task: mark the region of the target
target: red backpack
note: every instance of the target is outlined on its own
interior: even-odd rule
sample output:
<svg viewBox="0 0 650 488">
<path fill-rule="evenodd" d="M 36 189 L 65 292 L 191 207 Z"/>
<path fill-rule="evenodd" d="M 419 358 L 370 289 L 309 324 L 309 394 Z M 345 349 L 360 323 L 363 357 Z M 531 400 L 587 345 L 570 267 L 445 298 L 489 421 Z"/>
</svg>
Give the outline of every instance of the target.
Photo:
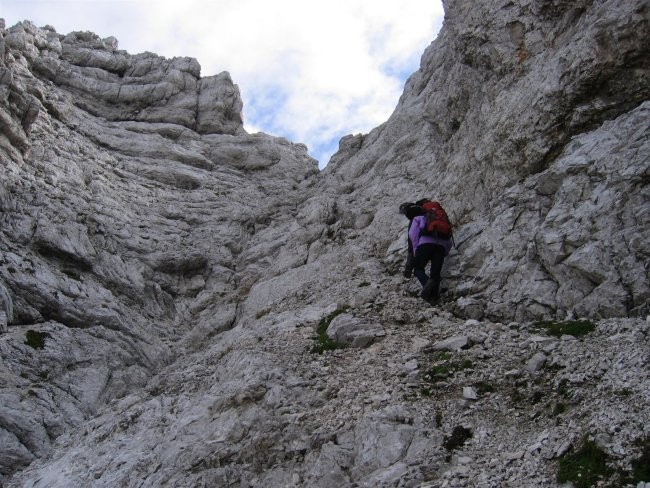
<svg viewBox="0 0 650 488">
<path fill-rule="evenodd" d="M 423 235 L 433 236 L 445 239 L 449 239 L 453 236 L 451 223 L 445 211 L 439 203 L 434 201 L 430 201 L 422 204 L 423 209 L 427 220 L 427 227 L 420 233 Z"/>
</svg>

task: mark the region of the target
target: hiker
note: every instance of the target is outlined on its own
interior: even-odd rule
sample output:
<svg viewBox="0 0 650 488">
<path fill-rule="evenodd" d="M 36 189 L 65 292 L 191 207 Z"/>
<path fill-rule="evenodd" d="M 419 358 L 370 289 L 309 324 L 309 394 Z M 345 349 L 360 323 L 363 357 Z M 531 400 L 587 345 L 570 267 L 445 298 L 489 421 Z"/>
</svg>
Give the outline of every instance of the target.
<svg viewBox="0 0 650 488">
<path fill-rule="evenodd" d="M 453 241 L 451 225 L 445 211 L 438 202 L 426 201 L 422 204 L 423 215 L 415 216 L 409 226 L 409 237 L 413 252 L 413 272 L 423 287 L 420 297 L 432 304 L 436 303 L 438 299 L 441 279 L 440 275 L 445 258 L 451 249 Z M 429 261 L 431 265 L 430 274 L 428 277 L 425 269 Z"/>
<path fill-rule="evenodd" d="M 415 202 L 408 202 L 402 203 L 399 207 L 399 213 L 406 216 L 409 221 L 408 230 L 407 232 L 410 231 L 413 219 L 417 216 L 425 215 L 421 205 L 430 200 L 426 199 L 422 199 Z M 403 275 L 407 278 L 411 278 L 413 271 L 414 255 L 414 251 L 410 235 L 407 238 L 407 256 Z"/>
</svg>

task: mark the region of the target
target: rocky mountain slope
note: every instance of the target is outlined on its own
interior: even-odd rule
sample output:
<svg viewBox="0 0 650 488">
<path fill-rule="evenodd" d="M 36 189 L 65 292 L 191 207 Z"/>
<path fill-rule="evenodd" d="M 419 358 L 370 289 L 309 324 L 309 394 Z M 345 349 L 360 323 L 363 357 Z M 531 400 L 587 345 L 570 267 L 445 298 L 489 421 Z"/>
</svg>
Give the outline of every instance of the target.
<svg viewBox="0 0 650 488">
<path fill-rule="evenodd" d="M 446 17 L 442 31 L 423 56 L 390 120 L 368 134 L 348 136 L 321 174 L 303 145 L 242 130 L 240 94 L 227 73 L 202 78 L 196 60 L 120 52 L 116 41 L 81 32 L 64 35 L 25 22 L 0 31 L 0 209 L 0 330 L 0 483 L 10 486 L 557 486 L 572 456 L 591 450 L 606 457 L 610 470 L 599 475 L 610 484 L 634 485 L 646 480 L 650 417 L 648 290 L 650 126 L 648 6 L 645 1 L 591 1 L 471 2 L 445 1 Z M 448 290 L 441 305 L 431 308 L 417 298 L 417 285 L 401 276 L 406 222 L 396 211 L 399 203 L 425 196 L 440 198 L 456 223 L 456 248 L 447 259 L 443 275 Z M 343 348 L 327 350 L 326 330 Z"/>
</svg>

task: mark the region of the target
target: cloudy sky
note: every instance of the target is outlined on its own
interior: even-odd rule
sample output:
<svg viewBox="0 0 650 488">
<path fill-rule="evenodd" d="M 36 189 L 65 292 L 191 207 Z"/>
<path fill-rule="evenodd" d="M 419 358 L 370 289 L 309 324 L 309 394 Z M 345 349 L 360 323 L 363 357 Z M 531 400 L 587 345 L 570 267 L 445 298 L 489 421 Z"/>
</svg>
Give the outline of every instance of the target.
<svg viewBox="0 0 650 488">
<path fill-rule="evenodd" d="M 32 20 L 37 26 L 52 25 L 61 35 L 77 30 L 89 30 L 102 37 L 115 36 L 120 48 L 132 54 L 148 51 L 167 57 L 188 56 L 198 59 L 204 77 L 228 70 L 235 83 L 239 85 L 244 103 L 244 121 L 247 132 L 261 131 L 307 144 L 310 154 L 324 166 L 338 146 L 339 138 L 352 133 L 366 133 L 387 119 L 395 107 L 407 78 L 419 67 L 420 56 L 437 34 L 442 22 L 443 12 L 440 0 L 82 0 L 0 0 L 0 15 L 9 27 L 22 20 Z"/>
</svg>

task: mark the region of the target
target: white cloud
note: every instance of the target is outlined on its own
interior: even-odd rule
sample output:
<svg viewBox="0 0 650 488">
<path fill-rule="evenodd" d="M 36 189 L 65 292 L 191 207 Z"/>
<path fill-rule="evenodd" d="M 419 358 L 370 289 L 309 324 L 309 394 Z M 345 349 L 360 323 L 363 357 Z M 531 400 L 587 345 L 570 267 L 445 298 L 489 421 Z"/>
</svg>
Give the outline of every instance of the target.
<svg viewBox="0 0 650 488">
<path fill-rule="evenodd" d="M 260 130 L 307 144 L 323 166 L 335 148 L 339 138 L 350 133 L 367 132 L 387 119 L 401 94 L 406 76 L 417 69 L 422 52 L 435 36 L 441 24 L 443 12 L 440 1 L 422 0 L 374 0 L 311 0 L 190 0 L 178 1 L 156 0 L 0 0 L 0 16 L 6 17 L 8 26 L 24 19 L 32 20 L 39 26 L 51 24 L 61 33 L 77 30 L 91 30 L 103 37 L 113 35 L 120 41 L 120 48 L 132 53 L 151 51 L 163 56 L 190 56 L 199 59 L 204 77 L 228 70 L 240 88 L 244 102 L 245 127 L 250 131 Z"/>
</svg>

